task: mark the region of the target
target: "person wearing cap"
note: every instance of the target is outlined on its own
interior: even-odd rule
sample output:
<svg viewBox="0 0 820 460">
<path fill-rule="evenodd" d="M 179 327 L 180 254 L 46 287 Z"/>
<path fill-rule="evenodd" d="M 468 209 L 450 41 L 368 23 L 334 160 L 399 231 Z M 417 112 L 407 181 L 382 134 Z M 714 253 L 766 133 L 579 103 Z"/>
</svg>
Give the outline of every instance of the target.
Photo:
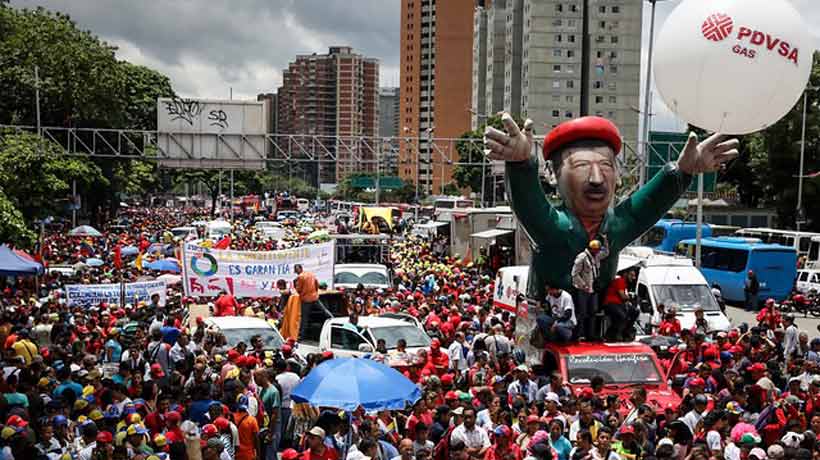
<svg viewBox="0 0 820 460">
<path fill-rule="evenodd" d="M 587 339 L 592 340 L 596 339 L 593 327 L 593 316 L 598 309 L 598 296 L 595 286 L 600 276 L 601 261 L 609 256 L 609 246 L 606 235 L 602 235 L 603 243 L 597 239 L 590 240 L 588 244 L 575 258 L 571 268 L 572 284 L 574 296 L 574 304 L 578 323 L 578 327 L 575 332 L 578 339 L 583 340 Z"/>
<path fill-rule="evenodd" d="M 51 424 L 44 424 L 39 427 L 38 436 L 38 442 L 34 445 L 39 455 L 46 457 L 50 460 L 61 457 L 67 451 L 65 448 L 54 435 L 54 426 Z"/>
<path fill-rule="evenodd" d="M 625 424 L 617 434 L 618 439 L 611 443 L 612 448 L 622 460 L 636 460 L 642 457 L 642 447 L 637 443 L 636 438 L 635 428 L 633 424 Z"/>
<path fill-rule="evenodd" d="M 551 164 L 564 205 L 556 208 L 548 202 L 540 184 L 537 163 L 532 155 L 534 143 L 532 120 L 525 121 L 523 133 L 511 116 L 506 113 L 501 116 L 506 132 L 489 127 L 485 130 L 485 144 L 490 160 L 505 160 L 505 173 L 512 210 L 534 244 L 528 286 L 528 297 L 544 298 L 544 285 L 556 286 L 566 290 L 574 288 L 569 275 L 576 256 L 586 250 L 591 240 L 603 241 L 606 234 L 612 255 L 602 266 L 594 291 L 602 291 L 616 273 L 619 252 L 658 221 L 688 188 L 694 174 L 719 170 L 723 163 L 737 156 L 739 142 L 734 139 L 723 143 L 721 136 L 714 135 L 699 144 L 693 132 L 677 161 L 666 165 L 654 178 L 610 211 L 617 179 L 616 158 L 622 147 L 621 135 L 615 125 L 602 117 L 584 117 L 566 122 L 551 130 L 544 141 L 543 155 Z M 576 314 L 580 310 L 576 301 Z"/>
<path fill-rule="evenodd" d="M 17 334 L 17 340 L 13 343 L 12 348 L 17 356 L 22 357 L 25 361 L 26 366 L 31 365 L 33 358 L 39 355 L 38 347 L 29 339 L 28 330 L 26 329 L 21 329 Z"/>
<path fill-rule="evenodd" d="M 339 453 L 334 448 L 325 444 L 324 440 L 326 435 L 325 430 L 318 426 L 313 426 L 305 435 L 305 444 L 307 448 L 302 454 L 301 460 L 339 460 Z M 412 455 L 412 440 L 409 448 Z"/>
<path fill-rule="evenodd" d="M 494 430 L 494 442 L 490 448 L 486 451 L 484 459 L 487 460 L 522 460 L 523 456 L 521 450 L 518 445 L 512 442 L 512 431 L 507 425 L 499 425 Z"/>
<path fill-rule="evenodd" d="M 534 434 L 539 430 L 540 426 L 540 418 L 536 415 L 527 415 L 526 420 L 526 427 L 516 438 L 515 442 L 519 447 L 522 452 L 526 450 Z"/>
<path fill-rule="evenodd" d="M 257 456 L 257 436 L 259 432 L 259 425 L 256 418 L 250 415 L 248 411 L 248 396 L 240 395 L 237 400 L 236 409 L 233 414 L 233 420 L 238 430 L 238 446 L 235 456 L 236 460 L 256 460 Z"/>
<path fill-rule="evenodd" d="M 529 378 L 529 367 L 525 364 L 521 364 L 515 368 L 516 380 L 508 386 L 507 391 L 511 398 L 514 398 L 519 395 L 525 399 L 527 403 L 531 403 L 535 401 L 538 388 L 537 384 Z"/>
</svg>

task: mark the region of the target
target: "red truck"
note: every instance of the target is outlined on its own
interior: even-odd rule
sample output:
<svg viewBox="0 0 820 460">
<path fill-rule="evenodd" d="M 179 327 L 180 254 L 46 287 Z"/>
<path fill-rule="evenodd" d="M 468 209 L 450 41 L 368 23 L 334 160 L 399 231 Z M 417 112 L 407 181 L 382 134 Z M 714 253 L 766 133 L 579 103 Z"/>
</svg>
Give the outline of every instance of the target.
<svg viewBox="0 0 820 460">
<path fill-rule="evenodd" d="M 621 405 L 619 412 L 626 413 L 633 408 L 629 400 L 633 388 L 642 387 L 647 390 L 647 404 L 653 406 L 658 414 L 662 414 L 667 405 L 679 406 L 681 399 L 669 386 L 669 377 L 664 370 L 652 348 L 641 343 L 595 343 L 579 342 L 565 344 L 547 343 L 544 348 L 543 359 L 544 368 L 548 373 L 559 372 L 574 394 L 590 386 L 591 380 L 596 376 L 602 377 L 604 382 L 602 393 L 604 398 L 610 394 L 618 394 Z"/>
</svg>

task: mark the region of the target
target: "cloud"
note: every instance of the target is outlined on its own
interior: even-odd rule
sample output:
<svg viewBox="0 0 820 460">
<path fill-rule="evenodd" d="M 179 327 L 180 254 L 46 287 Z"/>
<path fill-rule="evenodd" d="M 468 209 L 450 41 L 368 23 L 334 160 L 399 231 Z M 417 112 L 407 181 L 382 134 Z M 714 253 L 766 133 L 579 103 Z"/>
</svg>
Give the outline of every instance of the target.
<svg viewBox="0 0 820 460">
<path fill-rule="evenodd" d="M 355 51 L 380 60 L 380 75 L 382 84 L 396 84 L 398 80 L 399 40 L 399 0 L 291 0 L 160 0 L 144 1 L 122 0 L 101 1 L 87 0 L 12 0 L 12 6 L 31 8 L 39 6 L 68 14 L 81 28 L 90 30 L 104 40 L 119 47 L 118 57 L 159 70 L 169 76 L 175 89 L 182 95 L 192 97 L 227 98 L 231 89 L 235 98 L 254 98 L 258 92 L 274 92 L 281 83 L 282 72 L 297 54 L 326 53 L 329 46 L 341 45 L 353 47 Z"/>
</svg>

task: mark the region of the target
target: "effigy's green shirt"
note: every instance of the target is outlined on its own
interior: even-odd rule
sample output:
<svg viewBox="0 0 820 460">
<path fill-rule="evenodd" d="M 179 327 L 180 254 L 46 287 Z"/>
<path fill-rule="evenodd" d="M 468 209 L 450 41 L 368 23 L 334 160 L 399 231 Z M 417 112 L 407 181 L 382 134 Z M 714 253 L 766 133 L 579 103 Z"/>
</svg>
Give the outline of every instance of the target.
<svg viewBox="0 0 820 460">
<path fill-rule="evenodd" d="M 586 230 L 577 217 L 563 205 L 556 207 L 549 203 L 539 181 L 537 165 L 533 157 L 526 161 L 505 163 L 506 183 L 513 212 L 530 239 L 532 251 L 527 290 L 527 297 L 535 299 L 543 299 L 547 285 L 574 292 L 571 279 L 572 266 L 577 255 L 586 248 L 590 240 Z M 618 255 L 620 251 L 654 225 L 674 204 L 689 187 L 693 176 L 681 172 L 674 163 L 669 163 L 646 184 L 615 207 L 608 210 L 595 238 L 603 242 L 606 235 L 609 245 L 610 255 L 602 261 L 595 289 L 599 292 L 605 289 L 617 272 Z"/>
</svg>

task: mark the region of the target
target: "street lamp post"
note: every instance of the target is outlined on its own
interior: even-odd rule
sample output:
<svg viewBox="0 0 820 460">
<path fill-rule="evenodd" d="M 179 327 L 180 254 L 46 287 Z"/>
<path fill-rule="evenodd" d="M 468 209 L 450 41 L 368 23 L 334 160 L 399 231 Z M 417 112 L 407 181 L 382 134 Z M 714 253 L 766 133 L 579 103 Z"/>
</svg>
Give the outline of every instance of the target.
<svg viewBox="0 0 820 460">
<path fill-rule="evenodd" d="M 486 175 L 486 156 L 482 154 L 482 168 L 481 191 L 481 206 L 483 209 L 485 202 Z M 480 127 L 481 119 L 484 118 L 485 120 L 485 125 L 488 117 L 486 114 L 479 113 L 472 109 L 473 108 L 468 108 L 468 111 L 476 116 Z M 495 182 L 493 185 L 493 194 L 495 194 Z M 469 159 L 472 161 L 472 158 Z"/>
<path fill-rule="evenodd" d="M 641 159 L 642 163 L 639 170 L 639 185 L 643 185 L 646 180 L 646 166 L 648 162 L 649 146 L 649 123 L 651 100 L 651 82 L 653 55 L 656 3 L 664 0 L 648 0 L 651 4 L 651 15 L 650 26 L 648 55 L 644 96 L 645 97 L 643 115 L 643 142 Z"/>
<path fill-rule="evenodd" d="M 798 189 L 798 195 L 796 209 L 796 230 L 800 232 L 803 218 L 802 203 L 803 182 L 804 174 L 804 158 L 805 152 L 806 130 L 807 107 L 808 103 L 808 91 L 814 91 L 820 88 L 818 87 L 808 86 L 804 92 L 803 99 L 802 126 L 801 142 L 799 166 Z"/>
</svg>

